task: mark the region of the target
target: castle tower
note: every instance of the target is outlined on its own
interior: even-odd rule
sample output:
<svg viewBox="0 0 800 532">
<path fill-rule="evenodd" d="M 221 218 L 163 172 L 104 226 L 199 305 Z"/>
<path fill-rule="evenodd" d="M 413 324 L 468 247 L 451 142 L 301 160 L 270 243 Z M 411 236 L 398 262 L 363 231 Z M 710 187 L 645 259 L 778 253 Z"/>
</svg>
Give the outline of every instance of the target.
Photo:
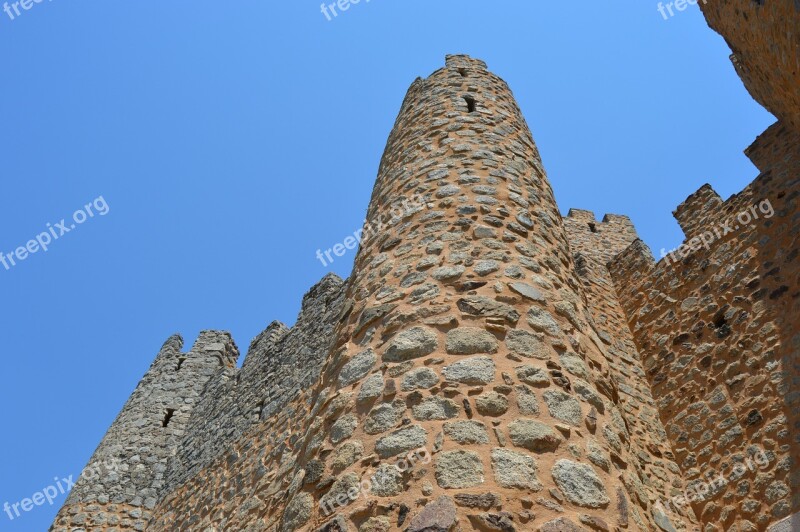
<svg viewBox="0 0 800 532">
<path fill-rule="evenodd" d="M 291 483 L 280 530 L 313 530 L 330 518 L 319 530 L 449 530 L 458 523 L 462 530 L 574 530 L 569 526 L 685 529 L 682 522 L 671 522 L 654 503 L 659 495 L 640 468 L 610 365 L 611 357 L 595 329 L 556 204 L 533 139 L 508 86 L 481 62 L 464 56 L 448 56 L 445 68 L 412 84 L 389 139 L 370 204 L 361 247 L 348 286 L 349 307 L 335 338 L 316 398 L 326 409 L 312 421 L 299 458 L 305 474 Z"/>
<path fill-rule="evenodd" d="M 187 426 L 192 410 L 208 382 L 224 370 L 235 367 L 239 352 L 227 332 L 203 331 L 189 353 L 182 352 L 183 339 L 176 335 L 166 341 L 149 369 L 92 456 L 55 520 L 53 530 L 143 530 L 163 492 L 165 473 L 169 459 L 174 454 Z"/>
</svg>

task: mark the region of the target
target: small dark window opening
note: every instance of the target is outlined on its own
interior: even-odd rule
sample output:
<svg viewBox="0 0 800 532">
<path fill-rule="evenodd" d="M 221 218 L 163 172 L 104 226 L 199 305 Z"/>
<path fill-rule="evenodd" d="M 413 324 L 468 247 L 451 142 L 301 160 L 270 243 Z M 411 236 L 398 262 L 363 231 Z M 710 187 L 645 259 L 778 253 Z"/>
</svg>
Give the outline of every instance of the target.
<svg viewBox="0 0 800 532">
<path fill-rule="evenodd" d="M 459 74 L 463 77 L 467 77 L 467 72 L 465 68 L 459 68 L 458 70 Z"/>
<path fill-rule="evenodd" d="M 713 322 L 713 326 L 716 331 L 717 337 L 723 339 L 730 335 L 732 330 L 726 319 L 724 315 L 724 309 L 714 316 Z"/>
<path fill-rule="evenodd" d="M 474 113 L 476 110 L 476 103 L 474 98 L 470 96 L 468 96 L 464 97 L 465 102 L 466 101 L 469 113 Z"/>
<path fill-rule="evenodd" d="M 183 364 L 187 359 L 184 357 L 180 357 L 178 360 L 178 364 L 176 370 L 176 371 L 180 371 L 181 368 Z"/>
<path fill-rule="evenodd" d="M 175 412 L 175 409 L 167 409 L 166 414 L 163 421 L 162 422 L 162 427 L 166 428 L 169 424 Z"/>
<path fill-rule="evenodd" d="M 596 223 L 589 223 L 588 225 L 591 232 L 593 233 L 597 233 Z"/>
</svg>

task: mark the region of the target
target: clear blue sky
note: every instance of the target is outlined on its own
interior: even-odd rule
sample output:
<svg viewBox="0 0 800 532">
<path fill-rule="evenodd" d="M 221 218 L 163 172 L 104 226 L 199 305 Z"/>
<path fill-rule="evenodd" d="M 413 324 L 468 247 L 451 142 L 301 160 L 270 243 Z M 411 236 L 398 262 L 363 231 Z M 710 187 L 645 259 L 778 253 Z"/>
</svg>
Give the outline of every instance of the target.
<svg viewBox="0 0 800 532">
<path fill-rule="evenodd" d="M 483 59 L 512 86 L 537 141 L 563 213 L 571 207 L 631 215 L 643 239 L 655 250 L 678 246 L 682 237 L 670 211 L 707 181 L 726 197 L 740 190 L 758 174 L 741 152 L 774 120 L 748 96 L 730 64 L 724 40 L 708 29 L 696 5 L 665 21 L 652 1 L 597 2 L 365 0 L 329 22 L 315 0 L 122 2 L 45 0 L 13 19 L 0 11 L 1 86 L 0 111 L 0 251 L 9 254 L 33 238 L 101 195 L 109 208 L 9 270 L 0 266 L 2 354 L 0 465 L 0 502 L 18 502 L 60 478 L 78 474 L 167 336 L 180 331 L 190 345 L 200 329 L 230 329 L 241 349 L 274 319 L 293 324 L 304 292 L 330 270 L 347 277 L 354 252 L 325 268 L 315 257 L 316 249 L 330 247 L 361 226 L 384 144 L 409 83 L 443 66 L 445 53 L 466 53 Z M 63 498 L 51 506 L 38 507 L 13 522 L 0 512 L 0 531 L 45 531 Z"/>
</svg>

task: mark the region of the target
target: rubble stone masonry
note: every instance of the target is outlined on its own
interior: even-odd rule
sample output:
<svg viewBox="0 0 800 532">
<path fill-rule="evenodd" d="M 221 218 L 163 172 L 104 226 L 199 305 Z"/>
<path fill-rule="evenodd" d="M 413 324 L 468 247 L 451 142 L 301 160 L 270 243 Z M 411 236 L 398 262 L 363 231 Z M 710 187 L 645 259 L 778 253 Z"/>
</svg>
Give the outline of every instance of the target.
<svg viewBox="0 0 800 532">
<path fill-rule="evenodd" d="M 797 66 L 798 2 L 711 0 L 703 7 L 710 24 L 728 39 L 746 86 L 779 120 L 746 151 L 761 174 L 744 191 L 725 201 L 705 185 L 674 212 L 687 237 L 686 254 L 656 262 L 627 217 L 576 210 L 560 214 L 533 138 L 508 86 L 481 61 L 459 55 L 447 57 L 445 67 L 411 85 L 387 143 L 367 215 L 367 225 L 382 223 L 383 231 L 362 240 L 350 279 L 327 276 L 307 294 L 294 328 L 275 322 L 253 341 L 241 368 L 235 367 L 239 352 L 227 333 L 205 331 L 187 354 L 179 337 L 169 339 L 86 467 L 100 474 L 80 478 L 51 531 L 443 532 L 454 531 L 800 531 L 800 418 L 800 319 L 798 256 L 800 173 Z M 695 238 L 745 212 L 760 213 L 702 247 Z M 401 212 L 391 208 L 409 198 L 425 198 Z M 773 210 L 768 217 L 756 207 L 766 199 Z"/>
</svg>

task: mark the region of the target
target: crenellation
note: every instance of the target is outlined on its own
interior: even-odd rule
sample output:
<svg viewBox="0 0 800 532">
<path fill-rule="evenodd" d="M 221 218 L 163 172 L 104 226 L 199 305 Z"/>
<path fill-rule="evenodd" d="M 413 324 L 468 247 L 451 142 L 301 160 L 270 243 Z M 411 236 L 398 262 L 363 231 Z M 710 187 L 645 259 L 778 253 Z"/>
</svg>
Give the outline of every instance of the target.
<svg viewBox="0 0 800 532">
<path fill-rule="evenodd" d="M 67 530 L 70 526 L 81 525 L 94 526 L 108 517 L 105 511 L 92 516 L 86 521 L 85 507 L 90 506 L 108 508 L 108 513 L 115 513 L 114 508 L 123 509 L 130 519 L 130 528 L 143 528 L 164 491 L 167 464 L 185 433 L 192 412 L 207 383 L 234 367 L 238 352 L 228 333 L 217 331 L 202 331 L 192 349 L 182 353 L 183 341 L 179 335 L 172 336 L 164 344 L 155 360 L 96 450 L 70 494 L 56 521 L 54 530 Z"/>
<path fill-rule="evenodd" d="M 327 354 L 330 332 L 337 322 L 341 309 L 343 280 L 334 275 L 328 275 L 306 293 L 296 324 L 290 329 L 278 321 L 272 323 L 252 341 L 241 370 L 229 366 L 221 377 L 209 383 L 194 411 L 185 435 L 179 445 L 167 473 L 168 492 L 172 490 L 220 456 L 247 432 L 286 406 L 300 390 L 312 384 L 319 374 L 323 358 Z"/>
<path fill-rule="evenodd" d="M 622 215 L 606 214 L 601 222 L 597 221 L 594 212 L 585 210 L 571 208 L 563 221 L 567 239 L 574 250 L 580 249 L 582 253 L 604 266 L 617 255 L 627 248 L 630 243 L 637 239 L 638 235 L 630 218 Z"/>
<path fill-rule="evenodd" d="M 705 228 L 716 226 L 720 218 L 720 211 L 724 201 L 709 184 L 705 184 L 678 206 L 673 215 L 683 230 L 687 242 L 702 233 Z"/>
</svg>

